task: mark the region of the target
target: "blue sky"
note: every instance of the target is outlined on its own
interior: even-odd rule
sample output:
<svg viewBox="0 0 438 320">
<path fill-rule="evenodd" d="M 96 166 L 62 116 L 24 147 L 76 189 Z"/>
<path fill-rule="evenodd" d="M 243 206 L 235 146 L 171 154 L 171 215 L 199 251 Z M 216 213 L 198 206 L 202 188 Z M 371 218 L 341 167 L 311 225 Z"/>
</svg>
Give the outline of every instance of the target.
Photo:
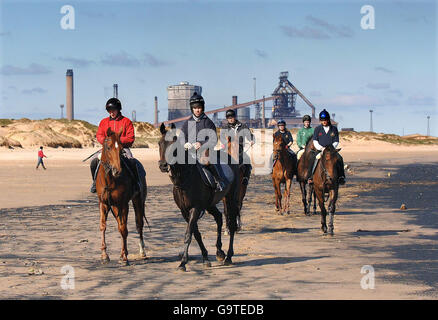
<svg viewBox="0 0 438 320">
<path fill-rule="evenodd" d="M 276 88 L 280 71 L 289 71 L 289 79 L 316 107 L 318 112 L 324 108 L 335 114 L 340 127 L 353 127 L 357 130 L 369 130 L 369 108 L 374 109 L 374 131 L 401 134 L 426 133 L 426 116 L 431 115 L 431 133 L 438 137 L 437 84 L 437 5 L 435 1 L 366 1 L 165 1 L 2 1 L 0 27 L 0 118 L 32 118 L 60 117 L 60 104 L 65 104 L 65 73 L 68 68 L 74 69 L 75 103 L 75 118 L 97 123 L 105 116 L 104 103 L 112 94 L 112 83 L 118 83 L 124 114 L 131 117 L 131 110 L 136 110 L 137 120 L 153 122 L 153 97 L 158 96 L 161 120 L 167 120 L 167 86 L 185 81 L 202 86 L 208 109 L 231 104 L 231 95 L 238 95 L 239 103 L 253 99 L 253 78 L 257 77 L 257 96 L 268 95 Z M 376 21 L 375 30 L 362 30 L 360 8 L 366 4 L 374 5 Z M 75 30 L 64 30 L 60 27 L 61 7 L 67 3 L 75 8 Z M 311 111 L 298 97 L 298 107 L 302 115 Z"/>
</svg>

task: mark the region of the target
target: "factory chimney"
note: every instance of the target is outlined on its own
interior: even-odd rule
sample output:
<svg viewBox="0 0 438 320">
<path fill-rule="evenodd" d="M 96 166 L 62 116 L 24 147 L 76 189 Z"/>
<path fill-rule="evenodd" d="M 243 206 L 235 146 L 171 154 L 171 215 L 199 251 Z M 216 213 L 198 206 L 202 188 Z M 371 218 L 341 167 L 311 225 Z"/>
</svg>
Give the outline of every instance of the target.
<svg viewBox="0 0 438 320">
<path fill-rule="evenodd" d="M 73 80 L 73 71 L 72 69 L 68 69 L 66 73 L 66 112 L 67 120 L 74 120 L 74 101 Z"/>
<path fill-rule="evenodd" d="M 114 98 L 118 98 L 118 84 L 113 84 L 113 87 L 114 91 L 113 96 Z"/>
<path fill-rule="evenodd" d="M 235 96 L 232 96 L 232 105 L 237 105 L 237 98 L 239 97 Z"/>
<path fill-rule="evenodd" d="M 158 107 L 158 103 L 157 96 L 155 96 L 154 99 L 154 126 L 157 127 L 158 127 L 158 112 L 159 114 Z"/>
</svg>

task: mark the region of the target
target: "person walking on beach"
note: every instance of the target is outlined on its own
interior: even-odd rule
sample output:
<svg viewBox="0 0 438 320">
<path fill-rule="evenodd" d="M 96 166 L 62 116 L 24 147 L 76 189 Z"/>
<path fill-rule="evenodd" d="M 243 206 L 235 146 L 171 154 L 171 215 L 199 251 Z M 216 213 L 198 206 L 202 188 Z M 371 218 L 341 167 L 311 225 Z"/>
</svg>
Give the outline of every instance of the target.
<svg viewBox="0 0 438 320">
<path fill-rule="evenodd" d="M 41 146 L 40 145 L 40 150 L 38 152 L 38 162 L 36 168 L 37 170 L 40 164 L 41 164 L 44 170 L 46 170 L 46 167 L 44 165 L 43 158 L 46 157 L 46 158 L 48 157 L 44 155 L 43 151 L 43 147 Z"/>
</svg>

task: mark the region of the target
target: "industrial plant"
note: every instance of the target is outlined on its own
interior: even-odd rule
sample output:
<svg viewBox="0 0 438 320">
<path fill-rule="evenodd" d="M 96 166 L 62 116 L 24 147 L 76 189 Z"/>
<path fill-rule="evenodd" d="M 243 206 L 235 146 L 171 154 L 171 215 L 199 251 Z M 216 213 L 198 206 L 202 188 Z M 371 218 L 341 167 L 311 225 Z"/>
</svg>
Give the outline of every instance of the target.
<svg viewBox="0 0 438 320">
<path fill-rule="evenodd" d="M 219 119 L 219 114 L 230 109 L 236 110 L 238 119 L 242 122 L 253 128 L 270 128 L 275 127 L 278 120 L 283 119 L 289 128 L 298 127 L 302 127 L 302 116 L 299 110 L 296 109 L 296 101 L 298 95 L 306 104 L 311 109 L 303 114 L 311 114 L 312 120 L 312 125 L 315 126 L 320 122 L 315 117 L 315 106 L 288 80 L 289 72 L 280 72 L 278 85 L 275 88 L 271 96 L 258 99 L 242 103 L 238 103 L 238 96 L 232 96 L 232 103 L 228 106 L 212 110 L 206 110 L 205 113 L 210 116 L 216 125 L 222 127 L 226 125 L 226 119 Z M 187 82 L 181 82 L 177 85 L 172 85 L 167 88 L 168 96 L 168 120 L 163 122 L 167 125 L 174 123 L 177 126 L 182 125 L 182 122 L 190 118 L 191 113 L 189 102 L 191 95 L 195 92 L 202 95 L 202 87 L 198 85 L 192 85 Z M 272 100 L 271 115 L 270 119 L 266 117 L 266 104 Z M 158 127 L 158 109 L 155 105 L 155 121 L 154 125 Z M 251 107 L 255 108 L 251 119 Z M 337 125 L 336 121 L 332 121 L 333 125 Z"/>
<path fill-rule="evenodd" d="M 238 95 L 231 96 L 231 104 L 223 107 L 211 110 L 206 110 L 205 114 L 209 115 L 218 128 L 226 126 L 226 119 L 218 117 L 220 114 L 232 109 L 236 111 L 238 119 L 252 128 L 272 128 L 276 126 L 278 120 L 282 119 L 286 122 L 287 128 L 302 127 L 302 116 L 305 114 L 311 114 L 312 120 L 312 126 L 316 126 L 319 122 L 315 115 L 315 106 L 288 80 L 289 72 L 280 72 L 278 83 L 269 97 L 264 96 L 257 99 L 254 86 L 254 100 L 242 103 L 238 103 Z M 195 92 L 202 95 L 202 86 L 183 81 L 178 84 L 167 86 L 168 104 L 168 119 L 163 123 L 166 125 L 174 124 L 178 127 L 191 116 L 190 103 L 189 105 L 190 98 Z M 66 115 L 68 120 L 74 120 L 74 101 L 73 78 L 73 69 L 68 69 L 66 75 Z M 159 114 L 158 99 L 155 95 L 154 102 L 154 126 L 158 127 L 161 123 L 159 120 Z M 308 112 L 301 113 L 296 107 L 297 97 L 301 98 L 309 108 Z M 118 84 L 113 85 L 114 92 L 113 96 L 118 98 Z M 132 119 L 135 123 L 137 114 L 135 109 L 132 112 Z M 271 111 L 271 117 L 266 117 L 268 103 Z M 332 114 L 332 124 L 337 125 L 334 119 L 335 114 Z M 63 106 L 65 105 L 61 105 L 61 118 Z"/>
</svg>

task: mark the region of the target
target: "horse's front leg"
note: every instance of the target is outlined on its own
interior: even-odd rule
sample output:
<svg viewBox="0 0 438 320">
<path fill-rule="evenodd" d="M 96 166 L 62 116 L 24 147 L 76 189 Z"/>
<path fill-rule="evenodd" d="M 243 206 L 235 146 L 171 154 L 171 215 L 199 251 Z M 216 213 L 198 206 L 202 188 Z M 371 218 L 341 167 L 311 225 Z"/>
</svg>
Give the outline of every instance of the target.
<svg viewBox="0 0 438 320">
<path fill-rule="evenodd" d="M 310 211 L 310 208 L 308 211 L 308 205 L 306 197 L 307 196 L 306 183 L 302 181 L 298 184 L 300 184 L 300 188 L 302 197 L 302 201 L 304 209 L 304 213 L 307 215 L 309 215 Z"/>
<path fill-rule="evenodd" d="M 284 212 L 288 214 L 290 214 L 290 197 L 292 181 L 292 178 L 286 178 L 284 194 L 285 203 L 284 204 Z"/>
<path fill-rule="evenodd" d="M 201 210 L 196 208 L 192 208 L 189 213 L 188 223 L 185 234 L 183 256 L 182 254 L 181 262 L 178 268 L 178 269 L 182 271 L 186 271 L 186 269 L 185 265 L 187 264 L 188 260 L 188 251 L 192 238 L 193 233 L 201 212 Z"/>
<path fill-rule="evenodd" d="M 196 240 L 197 241 L 201 251 L 203 259 L 203 263 L 205 267 L 210 267 L 211 265 L 208 258 L 208 252 L 203 243 L 201 234 L 198 227 L 198 226 L 197 222 L 194 226 L 194 236 Z"/>
<path fill-rule="evenodd" d="M 282 210 L 281 203 L 282 199 L 280 181 L 276 179 L 273 181 L 275 192 L 276 205 L 275 203 L 277 213 L 282 214 Z"/>
<path fill-rule="evenodd" d="M 338 195 L 338 189 L 336 185 L 335 189 L 331 190 L 330 191 L 330 200 L 328 208 L 329 212 L 329 228 L 328 230 L 329 234 L 333 235 L 334 231 L 334 215 L 336 208 L 336 203 Z"/>
<path fill-rule="evenodd" d="M 128 265 L 128 255 L 127 242 L 128 230 L 127 225 L 129 206 L 128 204 L 127 204 L 120 208 L 119 208 L 115 206 L 112 207 L 114 212 L 115 213 L 118 224 L 118 229 L 121 235 L 121 244 L 122 244 L 121 248 L 120 263 L 127 265 Z"/>
<path fill-rule="evenodd" d="M 327 233 L 327 229 L 326 218 L 327 212 L 325 208 L 324 199 L 324 192 L 322 188 L 313 187 L 315 188 L 316 199 L 317 198 L 321 212 L 321 228 L 324 233 Z"/>
<path fill-rule="evenodd" d="M 100 216 L 100 221 L 101 241 L 101 259 L 102 263 L 106 263 L 110 261 L 109 257 L 106 250 L 105 231 L 106 233 L 106 223 L 109 209 L 108 206 L 101 202 L 99 202 Z"/>
<path fill-rule="evenodd" d="M 216 255 L 216 259 L 219 261 L 223 261 L 225 258 L 225 253 L 222 249 L 222 245 L 221 236 L 222 236 L 221 231 L 222 233 L 223 219 L 222 214 L 215 205 L 207 210 L 210 214 L 212 214 L 214 218 L 217 225 L 217 237 L 216 246 L 217 250 Z M 226 205 L 224 200 L 224 206 Z"/>
<path fill-rule="evenodd" d="M 237 226 L 237 220 L 236 218 L 238 214 L 239 209 L 235 200 L 233 196 L 229 195 L 225 198 L 224 214 L 225 213 L 227 225 L 229 230 L 230 239 L 226 259 L 225 257 L 224 265 L 232 265 L 232 258 L 234 254 L 234 237 L 236 232 Z"/>
</svg>

